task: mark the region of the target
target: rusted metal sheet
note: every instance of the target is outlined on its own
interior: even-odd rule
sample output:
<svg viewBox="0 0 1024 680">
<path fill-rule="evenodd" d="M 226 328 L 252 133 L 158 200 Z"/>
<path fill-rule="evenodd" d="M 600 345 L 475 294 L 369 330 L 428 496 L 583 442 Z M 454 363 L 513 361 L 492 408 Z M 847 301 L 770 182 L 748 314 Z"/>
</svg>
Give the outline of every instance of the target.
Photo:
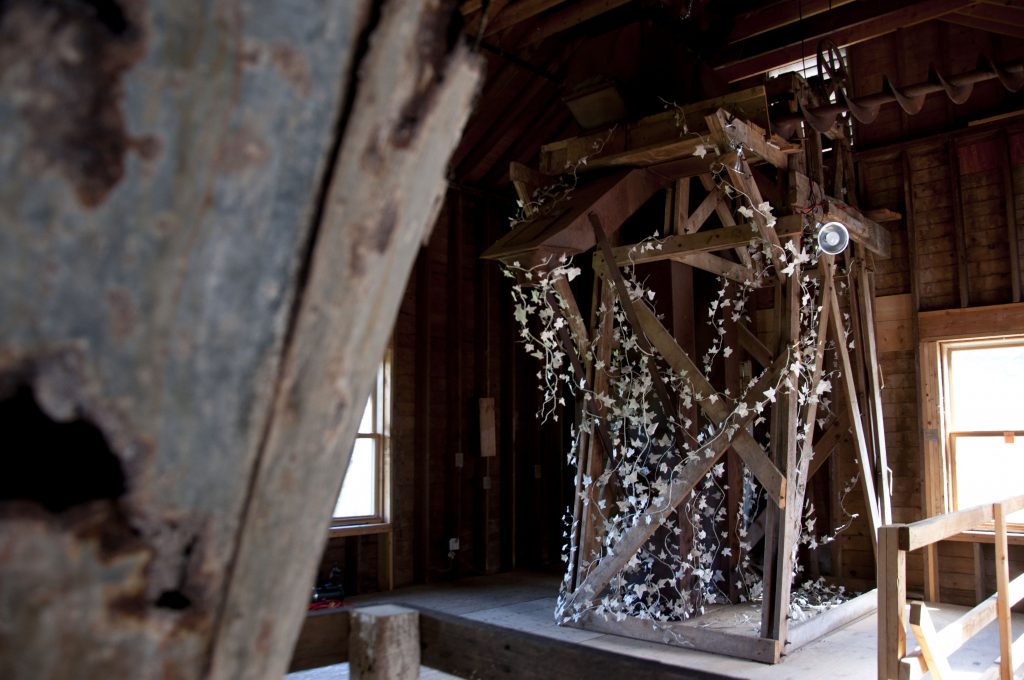
<svg viewBox="0 0 1024 680">
<path fill-rule="evenodd" d="M 251 651 L 263 645 L 278 652 L 294 640 L 295 615 L 270 631 L 238 621 L 222 627 L 228 594 L 264 583 L 259 595 L 267 611 L 301 608 L 325 534 L 294 553 L 254 554 L 242 536 L 258 509 L 266 530 L 306 537 L 320 529 L 347 463 L 348 407 L 366 386 L 353 353 L 380 353 L 372 333 L 328 356 L 339 363 L 324 369 L 314 334 L 335 329 L 303 321 L 340 295 L 356 307 L 365 289 L 346 289 L 346 276 L 359 271 L 366 283 L 389 276 L 404 282 L 406 257 L 389 260 L 397 242 L 420 238 L 444 175 L 429 166 L 420 185 L 409 180 L 409 157 L 393 149 L 424 147 L 420 136 L 437 137 L 430 149 L 442 166 L 462 125 L 458 115 L 424 130 L 417 123 L 446 71 L 418 80 L 400 107 L 393 102 L 344 117 L 369 81 L 382 78 L 391 87 L 416 73 L 403 60 L 446 67 L 445 4 L 391 2 L 375 16 L 364 0 L 310 5 L 292 0 L 69 3 L 14 0 L 0 4 L 0 402 L 21 394 L 54 426 L 77 419 L 98 429 L 123 478 L 123 492 L 102 494 L 54 512 L 12 482 L 0 496 L 0 677 L 202 677 L 212 673 L 220 639 Z M 405 174 L 407 193 L 388 193 L 393 224 L 351 222 L 356 198 L 330 186 L 328 170 L 338 160 Z M 302 499 L 275 512 L 266 508 L 265 469 L 287 449 L 277 433 L 289 417 L 301 425 L 294 435 L 323 444 L 327 453 L 284 470 L 272 467 L 273 491 Z M 395 5 L 410 13 L 389 47 L 401 56 L 350 83 L 371 19 L 383 26 Z M 345 123 L 379 113 L 376 142 L 358 160 L 335 152 Z M 31 476 L 39 470 L 12 461 L 52 457 L 54 474 L 61 456 L 6 436 L 3 475 Z M 329 290 L 321 246 L 347 236 L 346 261 L 335 261 Z M 267 655 L 256 670 L 236 677 L 281 677 L 291 648 L 279 659 Z M 303 399 L 329 378 L 344 384 L 326 403 L 313 405 Z M 267 583 L 275 559 L 295 561 L 288 580 Z M 335 167 L 334 176 L 351 177 L 351 170 Z"/>
</svg>

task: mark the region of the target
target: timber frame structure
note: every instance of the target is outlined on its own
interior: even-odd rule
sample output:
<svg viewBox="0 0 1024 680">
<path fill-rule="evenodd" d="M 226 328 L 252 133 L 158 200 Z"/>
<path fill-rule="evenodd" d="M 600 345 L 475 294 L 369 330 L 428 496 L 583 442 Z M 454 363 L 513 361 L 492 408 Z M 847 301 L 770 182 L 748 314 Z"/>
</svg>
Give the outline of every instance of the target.
<svg viewBox="0 0 1024 680">
<path fill-rule="evenodd" d="M 768 132 L 766 89 L 760 87 L 646 118 L 632 124 L 543 146 L 539 173 L 515 164 L 510 172 L 527 217 L 483 255 L 532 272 L 593 250 L 593 308 L 610 309 L 617 298 L 645 354 L 665 413 L 681 412 L 654 374 L 668 370 L 685 376 L 704 418 L 719 432 L 672 472 L 672 480 L 608 547 L 596 511 L 599 494 L 615 502 L 615 489 L 586 485 L 583 480 L 600 478 L 613 456 L 602 409 L 578 399 L 576 419 L 593 418 L 600 423 L 577 443 L 578 472 L 563 615 L 584 628 L 774 663 L 786 653 L 870 611 L 875 600 L 872 592 L 791 627 L 788 614 L 807 483 L 828 466 L 823 465 L 841 435 L 852 432 L 871 532 L 892 521 L 873 318 L 873 258 L 889 256 L 888 231 L 854 207 L 825 194 L 820 141 L 815 132 L 796 145 Z M 741 464 L 754 476 L 769 500 L 748 530 L 750 545 L 763 538 L 760 632 L 693 625 L 701 619 L 655 621 L 596 613 L 593 605 L 624 586 L 620 573 L 684 502 L 729 449 L 728 464 L 729 582 L 739 566 L 735 517 L 740 508 Z M 769 320 L 771 328 L 753 328 L 741 321 L 729 324 L 740 349 L 727 362 L 725 384 L 714 385 L 672 331 L 645 300 L 634 300 L 619 268 L 664 260 L 750 286 L 774 289 L 773 304 L 758 317 Z M 801 399 L 796 388 L 784 389 L 768 404 L 771 445 L 766 448 L 752 436 L 753 398 L 784 379 L 800 350 L 801 279 L 817 278 L 817 339 L 810 352 L 811 384 L 817 387 L 831 362 L 841 376 L 840 406 L 825 418 L 816 399 Z M 597 394 L 607 387 L 607 376 L 594 365 L 609 360 L 614 342 L 609 319 L 592 311 L 588 325 L 565 278 L 554 282 L 569 333 L 562 333 L 562 347 Z M 784 266 L 786 252 L 799 253 L 801 236 L 830 219 L 846 224 L 853 242 L 842 263 L 822 252 L 815 267 L 801 273 L 801 257 Z M 665 236 L 638 247 L 619 238 L 627 221 L 659 191 L 664 197 Z M 567 168 L 581 175 L 570 199 L 540 212 L 532 201 L 548 175 Z M 759 379 L 751 381 L 737 412 L 740 355 L 764 368 Z M 847 155 L 840 154 L 832 191 L 853 197 Z M 747 249 L 752 237 L 766 245 L 767 258 L 752 259 Z M 775 219 L 762 207 L 766 193 L 782 215 Z M 694 538 L 683 536 L 678 549 L 685 554 Z M 835 272 L 841 263 L 847 275 L 840 286 Z M 837 146 L 848 149 L 838 128 L 834 137 Z M 853 338 L 848 339 L 844 318 L 851 318 Z M 598 179 L 581 173 L 607 169 Z M 801 423 L 811 424 L 805 437 L 800 432 Z"/>
</svg>

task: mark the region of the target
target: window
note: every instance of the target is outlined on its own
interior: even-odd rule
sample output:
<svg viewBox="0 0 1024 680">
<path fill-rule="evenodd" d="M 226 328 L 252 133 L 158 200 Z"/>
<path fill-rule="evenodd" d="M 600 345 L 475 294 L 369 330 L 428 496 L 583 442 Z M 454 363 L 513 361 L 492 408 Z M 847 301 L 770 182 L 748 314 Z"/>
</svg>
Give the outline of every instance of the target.
<svg viewBox="0 0 1024 680">
<path fill-rule="evenodd" d="M 389 521 L 389 488 L 390 390 L 390 357 L 385 357 L 379 368 L 373 389 L 367 400 L 352 449 L 349 465 L 333 514 L 331 527 L 333 535 L 364 533 L 375 528 L 384 530 Z"/>
<path fill-rule="evenodd" d="M 997 501 L 1024 492 L 1024 337 L 939 343 L 942 358 L 945 426 L 950 505 L 954 510 Z M 1015 523 L 1024 523 L 1024 510 L 1008 518 Z"/>
</svg>

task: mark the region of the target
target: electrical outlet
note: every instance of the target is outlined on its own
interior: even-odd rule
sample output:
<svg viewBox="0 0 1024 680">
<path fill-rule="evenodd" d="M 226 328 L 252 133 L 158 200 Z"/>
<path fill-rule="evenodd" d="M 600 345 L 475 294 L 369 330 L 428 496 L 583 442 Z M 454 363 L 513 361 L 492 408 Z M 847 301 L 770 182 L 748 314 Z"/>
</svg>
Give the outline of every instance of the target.
<svg viewBox="0 0 1024 680">
<path fill-rule="evenodd" d="M 483 488 L 485 490 L 489 490 L 491 487 L 491 480 L 489 476 L 485 476 L 482 480 Z"/>
<path fill-rule="evenodd" d="M 542 465 L 540 464 L 535 464 L 534 469 L 534 473 L 535 479 L 541 479 L 542 477 Z"/>
<path fill-rule="evenodd" d="M 449 539 L 449 550 L 453 552 L 459 550 L 460 546 L 459 538 L 454 537 Z"/>
<path fill-rule="evenodd" d="M 462 468 L 464 464 L 464 454 L 461 452 L 455 452 L 455 468 Z"/>
</svg>

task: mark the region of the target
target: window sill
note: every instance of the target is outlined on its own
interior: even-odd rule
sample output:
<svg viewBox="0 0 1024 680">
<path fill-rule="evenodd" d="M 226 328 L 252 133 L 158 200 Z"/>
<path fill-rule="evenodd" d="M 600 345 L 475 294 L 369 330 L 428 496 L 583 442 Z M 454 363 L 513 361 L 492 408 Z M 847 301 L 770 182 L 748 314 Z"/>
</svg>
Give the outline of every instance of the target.
<svg viewBox="0 0 1024 680">
<path fill-rule="evenodd" d="M 332 525 L 329 530 L 329 537 L 333 538 L 392 533 L 392 524 L 389 522 L 369 522 L 361 524 L 348 524 Z"/>
</svg>

